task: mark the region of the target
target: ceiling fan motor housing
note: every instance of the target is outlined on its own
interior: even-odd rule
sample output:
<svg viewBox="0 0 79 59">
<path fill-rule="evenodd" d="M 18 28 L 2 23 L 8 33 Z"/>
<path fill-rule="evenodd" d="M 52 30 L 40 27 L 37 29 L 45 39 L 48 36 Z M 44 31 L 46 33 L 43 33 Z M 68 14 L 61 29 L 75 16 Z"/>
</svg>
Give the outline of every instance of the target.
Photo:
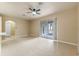
<svg viewBox="0 0 79 59">
<path fill-rule="evenodd" d="M 36 11 L 36 9 L 33 9 L 33 11 Z"/>
</svg>

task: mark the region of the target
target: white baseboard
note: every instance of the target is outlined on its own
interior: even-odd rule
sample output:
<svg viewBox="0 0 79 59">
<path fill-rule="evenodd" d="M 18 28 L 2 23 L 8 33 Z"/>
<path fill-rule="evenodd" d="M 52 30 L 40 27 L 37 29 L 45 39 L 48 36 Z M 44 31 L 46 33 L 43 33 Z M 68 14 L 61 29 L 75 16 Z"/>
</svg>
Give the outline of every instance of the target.
<svg viewBox="0 0 79 59">
<path fill-rule="evenodd" d="M 68 42 L 57 40 L 56 41 L 67 44 L 71 45 L 78 46 L 77 44 Z"/>
<path fill-rule="evenodd" d="M 29 36 L 26 35 L 16 35 L 15 38 L 25 38 Z"/>
<path fill-rule="evenodd" d="M 67 42 L 59 40 L 53 40 L 55 41 L 67 44 L 71 45 L 78 46 L 78 44 Z M 24 35 L 20 36 L 22 35 L 18 36 L 15 36 L 15 38 L 26 38 L 30 36 Z M 33 35 L 32 37 L 34 37 Z"/>
</svg>

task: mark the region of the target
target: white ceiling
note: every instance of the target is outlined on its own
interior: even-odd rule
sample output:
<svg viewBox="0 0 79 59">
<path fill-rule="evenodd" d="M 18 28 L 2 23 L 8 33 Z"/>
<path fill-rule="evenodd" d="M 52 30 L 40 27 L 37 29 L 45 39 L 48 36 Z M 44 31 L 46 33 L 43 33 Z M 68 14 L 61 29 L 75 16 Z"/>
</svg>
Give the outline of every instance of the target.
<svg viewBox="0 0 79 59">
<path fill-rule="evenodd" d="M 72 7 L 77 5 L 77 2 L 43 2 L 43 4 L 42 5 L 38 5 L 38 3 L 36 2 L 0 2 L 0 14 L 7 15 L 7 16 L 11 16 L 19 18 L 28 19 L 33 19 L 45 16 L 59 11 Z M 29 11 L 28 7 L 29 9 L 30 7 L 35 8 L 40 8 L 41 9 L 40 13 L 42 14 L 33 16 L 32 14 L 28 14 L 25 16 L 23 16 L 24 13 Z"/>
</svg>

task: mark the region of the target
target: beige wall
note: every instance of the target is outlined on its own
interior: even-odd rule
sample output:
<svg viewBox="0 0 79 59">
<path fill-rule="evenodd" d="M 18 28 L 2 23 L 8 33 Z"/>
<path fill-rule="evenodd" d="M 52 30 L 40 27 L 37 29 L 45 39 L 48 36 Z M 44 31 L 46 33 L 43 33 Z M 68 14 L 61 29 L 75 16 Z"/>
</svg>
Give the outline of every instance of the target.
<svg viewBox="0 0 79 59">
<path fill-rule="evenodd" d="M 28 36 L 29 30 L 29 22 L 25 20 L 14 19 L 16 20 L 14 20 L 15 22 L 16 27 L 15 25 L 16 37 L 17 35 L 17 37 Z"/>
<path fill-rule="evenodd" d="M 28 21 L 24 20 L 11 17 L 5 17 L 6 20 L 13 20 L 15 23 L 16 24 L 15 29 L 16 33 L 15 33 L 17 37 L 26 36 L 30 35 L 31 36 L 36 36 L 36 37 L 40 36 L 40 21 L 51 19 L 49 20 L 53 20 L 53 18 L 57 17 L 57 31 L 58 35 L 57 36 L 58 40 L 68 42 L 77 44 L 77 8 L 75 7 L 61 12 L 55 13 L 55 14 L 44 17 L 41 18 L 36 20 L 30 21 Z"/>
<path fill-rule="evenodd" d="M 7 20 L 5 21 L 9 20 L 13 21 L 15 24 L 16 25 L 11 24 L 11 32 L 12 30 L 11 34 L 13 35 L 14 38 L 14 36 L 17 37 L 28 36 L 29 28 L 28 30 L 29 24 L 29 22 L 25 20 L 21 19 L 13 18 L 15 17 L 4 16 L 4 20 Z M 16 26 L 15 27 L 15 28 L 12 27 Z M 4 25 L 4 27 L 5 27 L 5 26 Z M 5 28 L 4 29 L 5 31 Z"/>
<path fill-rule="evenodd" d="M 0 15 L 0 34 L 2 31 L 2 17 Z M 0 43 L 1 41 L 1 35 L 0 37 Z"/>
<path fill-rule="evenodd" d="M 38 19 L 34 21 L 31 21 L 31 31 L 30 29 L 32 35 L 33 34 L 34 36 L 38 36 L 39 35 L 40 27 L 40 21 L 44 20 L 48 20 L 49 19 L 53 20 L 53 18 L 57 17 L 57 31 L 58 35 L 57 36 L 58 40 L 68 42 L 77 44 L 77 8 L 75 7 L 70 9 L 69 9 L 55 14 L 51 15 Z M 33 27 L 33 28 L 32 29 L 32 27 Z"/>
<path fill-rule="evenodd" d="M 37 20 L 32 20 L 34 21 L 30 21 L 30 26 L 29 35 L 31 36 L 38 37 L 39 36 L 40 28 L 40 24 L 38 23 L 41 23 Z"/>
<path fill-rule="evenodd" d="M 79 3 L 78 5 L 78 53 L 79 51 Z"/>
<path fill-rule="evenodd" d="M 0 34 L 2 31 L 2 20 L 0 15 Z M 1 41 L 2 39 L 0 35 L 0 37 L 0 56 L 1 54 Z"/>
<path fill-rule="evenodd" d="M 1 32 L 5 32 L 5 17 L 1 15 L 1 29 L 0 27 L 1 31 Z M 4 39 L 3 35 L 2 37 L 1 35 L 1 39 Z"/>
</svg>

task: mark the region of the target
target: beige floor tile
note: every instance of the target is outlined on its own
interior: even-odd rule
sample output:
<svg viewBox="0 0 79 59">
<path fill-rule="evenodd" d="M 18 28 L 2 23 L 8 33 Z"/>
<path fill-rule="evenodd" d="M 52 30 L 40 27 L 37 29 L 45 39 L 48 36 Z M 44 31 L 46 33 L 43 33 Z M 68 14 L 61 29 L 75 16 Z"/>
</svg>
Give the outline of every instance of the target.
<svg viewBox="0 0 79 59">
<path fill-rule="evenodd" d="M 8 40 L 2 43 L 1 55 L 4 56 L 73 56 L 77 55 L 77 47 L 75 46 L 62 43 L 60 43 L 50 39 L 40 38 L 42 37 L 39 37 L 35 38 L 20 38 L 13 40 Z"/>
</svg>

